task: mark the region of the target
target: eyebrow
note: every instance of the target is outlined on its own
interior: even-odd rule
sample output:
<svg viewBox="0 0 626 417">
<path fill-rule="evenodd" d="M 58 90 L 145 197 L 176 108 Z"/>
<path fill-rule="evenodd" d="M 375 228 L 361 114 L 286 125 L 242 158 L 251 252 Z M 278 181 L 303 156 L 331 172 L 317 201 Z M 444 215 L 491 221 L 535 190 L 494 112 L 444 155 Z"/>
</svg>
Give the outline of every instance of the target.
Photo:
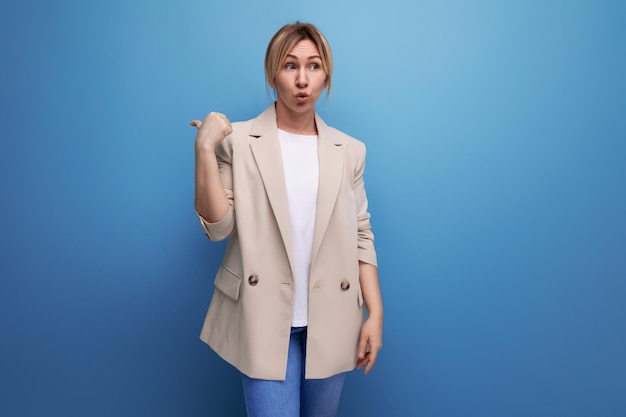
<svg viewBox="0 0 626 417">
<path fill-rule="evenodd" d="M 321 60 L 321 57 L 318 55 L 312 55 L 307 58 L 308 60 L 317 58 Z M 298 59 L 298 57 L 292 54 L 288 54 L 287 57 L 289 58 Z"/>
</svg>

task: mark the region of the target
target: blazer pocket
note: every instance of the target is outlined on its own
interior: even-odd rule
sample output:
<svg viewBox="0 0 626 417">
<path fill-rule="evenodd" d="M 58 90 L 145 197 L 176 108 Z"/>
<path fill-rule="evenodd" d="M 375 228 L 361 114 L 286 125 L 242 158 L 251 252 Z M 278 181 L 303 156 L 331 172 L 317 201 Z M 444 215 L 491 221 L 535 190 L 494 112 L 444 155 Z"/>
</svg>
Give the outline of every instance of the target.
<svg viewBox="0 0 626 417">
<path fill-rule="evenodd" d="M 221 265 L 217 273 L 214 283 L 215 287 L 234 300 L 238 300 L 239 296 L 239 293 L 242 281 L 240 277 L 231 270 L 225 265 Z"/>
</svg>

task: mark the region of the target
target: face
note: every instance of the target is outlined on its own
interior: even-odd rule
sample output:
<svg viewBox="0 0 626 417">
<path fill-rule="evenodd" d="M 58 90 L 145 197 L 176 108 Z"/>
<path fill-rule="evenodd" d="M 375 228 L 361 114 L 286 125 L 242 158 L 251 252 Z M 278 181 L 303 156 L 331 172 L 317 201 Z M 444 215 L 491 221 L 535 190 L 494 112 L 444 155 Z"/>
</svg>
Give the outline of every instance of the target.
<svg viewBox="0 0 626 417">
<path fill-rule="evenodd" d="M 291 112 L 300 113 L 313 111 L 316 103 L 326 85 L 326 75 L 322 67 L 322 61 L 317 47 L 312 41 L 307 39 L 297 43 L 286 57 L 275 78 L 275 86 L 277 93 L 277 105 L 282 107 Z"/>
</svg>

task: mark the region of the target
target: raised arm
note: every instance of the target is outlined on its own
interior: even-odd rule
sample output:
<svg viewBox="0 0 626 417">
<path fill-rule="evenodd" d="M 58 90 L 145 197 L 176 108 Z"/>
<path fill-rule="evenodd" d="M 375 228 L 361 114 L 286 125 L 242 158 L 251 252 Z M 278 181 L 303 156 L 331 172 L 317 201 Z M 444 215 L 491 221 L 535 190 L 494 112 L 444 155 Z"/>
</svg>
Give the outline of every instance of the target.
<svg viewBox="0 0 626 417">
<path fill-rule="evenodd" d="M 220 176 L 220 172 L 216 154 L 216 149 L 226 136 L 232 132 L 232 127 L 225 115 L 213 112 L 207 115 L 204 121 L 192 120 L 189 124 L 198 128 L 195 143 L 195 208 L 198 213 L 206 222 L 215 223 L 225 218 L 229 208 L 229 201 L 226 195 Z"/>
</svg>

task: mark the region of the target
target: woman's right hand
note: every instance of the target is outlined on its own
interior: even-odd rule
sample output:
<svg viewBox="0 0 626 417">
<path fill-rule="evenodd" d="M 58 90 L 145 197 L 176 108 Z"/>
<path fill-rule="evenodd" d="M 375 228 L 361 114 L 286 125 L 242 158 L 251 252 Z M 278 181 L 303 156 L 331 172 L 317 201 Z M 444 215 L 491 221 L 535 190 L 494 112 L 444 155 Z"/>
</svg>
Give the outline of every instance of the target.
<svg viewBox="0 0 626 417">
<path fill-rule="evenodd" d="M 227 117 L 223 114 L 215 112 L 210 112 L 203 121 L 197 120 L 192 120 L 189 124 L 198 128 L 195 144 L 197 149 L 202 149 L 212 151 L 221 143 L 224 138 L 232 132 L 232 126 Z"/>
</svg>

